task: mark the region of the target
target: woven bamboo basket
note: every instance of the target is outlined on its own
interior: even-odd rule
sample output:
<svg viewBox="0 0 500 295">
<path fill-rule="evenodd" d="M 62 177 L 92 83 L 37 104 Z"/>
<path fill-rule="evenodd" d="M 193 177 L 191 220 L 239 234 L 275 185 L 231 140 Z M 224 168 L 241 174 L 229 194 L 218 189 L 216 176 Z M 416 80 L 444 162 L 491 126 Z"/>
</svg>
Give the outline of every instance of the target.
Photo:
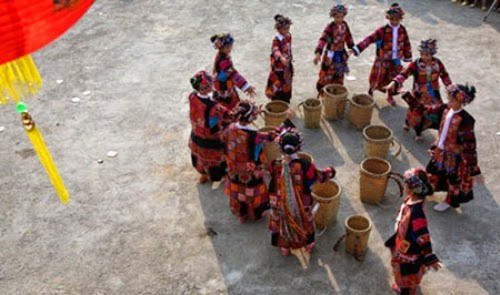
<svg viewBox="0 0 500 295">
<path fill-rule="evenodd" d="M 281 154 L 277 143 L 273 142 L 264 142 L 263 147 L 264 152 L 266 156 L 266 163 L 270 162 L 275 159 L 281 158 Z M 268 132 L 277 130 L 275 126 L 266 126 L 261 128 L 258 130 L 262 132 Z"/>
<path fill-rule="evenodd" d="M 347 100 L 348 94 L 348 90 L 345 86 L 338 84 L 328 84 L 323 87 L 324 99 L 323 115 L 326 119 L 331 120 L 341 120 L 344 115 L 345 105 Z"/>
<path fill-rule="evenodd" d="M 380 203 L 384 197 L 387 187 L 388 182 L 389 174 L 391 170 L 391 164 L 386 160 L 381 158 L 375 157 L 369 157 L 362 161 L 360 165 L 360 198 L 362 202 L 369 203 Z"/>
<path fill-rule="evenodd" d="M 313 185 L 311 189 L 314 202 L 320 203 L 319 209 L 314 218 L 316 226 L 320 231 L 328 227 L 336 218 L 338 213 L 340 201 L 341 189 L 340 185 L 334 180 L 330 180 L 323 183 L 317 183 Z"/>
<path fill-rule="evenodd" d="M 367 249 L 369 236 L 372 226 L 371 220 L 364 216 L 360 215 L 351 215 L 346 219 L 344 224 L 346 231 L 346 251 L 351 254 L 358 258 L 364 255 Z"/>
<path fill-rule="evenodd" d="M 363 129 L 364 145 L 365 157 L 377 157 L 385 159 L 387 158 L 390 148 L 390 147 L 396 143 L 398 146 L 398 151 L 392 156 L 396 157 L 400 154 L 401 150 L 401 146 L 399 142 L 394 139 L 392 130 L 385 126 L 379 125 L 368 125 Z"/>
<path fill-rule="evenodd" d="M 361 130 L 366 126 L 370 124 L 373 110 L 375 104 L 373 99 L 367 94 L 357 94 L 352 97 L 350 102 L 349 115 L 349 121 L 356 129 Z"/>
<path fill-rule="evenodd" d="M 321 113 L 322 105 L 322 101 L 318 99 L 314 98 L 309 98 L 299 104 L 299 109 L 301 105 L 303 108 L 303 113 L 304 127 L 307 128 L 319 128 L 320 126 Z"/>
<path fill-rule="evenodd" d="M 275 100 L 277 101 L 271 101 L 266 104 L 263 111 L 265 124 L 267 126 L 278 126 L 288 117 L 290 107 L 286 102 Z"/>
</svg>

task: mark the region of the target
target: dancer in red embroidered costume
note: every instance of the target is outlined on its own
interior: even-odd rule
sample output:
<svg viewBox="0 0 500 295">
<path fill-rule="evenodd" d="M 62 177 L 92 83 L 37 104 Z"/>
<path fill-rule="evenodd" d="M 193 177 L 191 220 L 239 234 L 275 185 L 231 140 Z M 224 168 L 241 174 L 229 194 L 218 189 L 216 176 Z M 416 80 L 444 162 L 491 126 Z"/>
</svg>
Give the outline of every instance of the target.
<svg viewBox="0 0 500 295">
<path fill-rule="evenodd" d="M 210 39 L 214 47 L 218 51 L 216 55 L 213 69 L 214 87 L 214 96 L 215 100 L 221 103 L 227 108 L 231 110 L 237 105 L 240 100 L 236 87 L 242 91 L 247 93 L 250 97 L 254 97 L 256 95 L 254 87 L 250 85 L 244 77 L 234 68 L 230 54 L 233 47 L 234 39 L 230 33 L 225 34 L 213 35 Z"/>
<path fill-rule="evenodd" d="M 273 141 L 277 136 L 277 132 L 260 132 L 252 129 L 250 125 L 256 118 L 259 110 L 257 106 L 252 102 L 243 99 L 232 112 L 239 122 L 230 124 L 222 137 L 226 144 L 226 159 L 228 167 L 228 178 L 225 183 L 225 192 L 229 198 L 231 211 L 237 216 L 242 223 L 248 220 L 257 220 L 261 218 L 264 211 L 269 209 L 269 199 L 266 185 L 264 182 L 263 177 L 265 166 L 263 162 L 265 155 L 262 150 L 264 141 Z"/>
<path fill-rule="evenodd" d="M 190 139 L 188 145 L 191 150 L 191 154 L 192 164 L 201 175 L 199 181 L 203 183 L 209 180 L 216 181 L 220 181 L 225 174 L 226 164 L 224 157 L 224 144 L 220 139 L 220 135 L 222 123 L 228 124 L 231 120 L 230 112 L 211 98 L 212 89 L 212 77 L 206 71 L 200 71 L 195 74 L 190 81 L 194 90 L 189 96 L 190 111 L 191 131 Z"/>
<path fill-rule="evenodd" d="M 335 83 L 344 85 L 344 74 L 349 73 L 349 68 L 347 64 L 348 54 L 345 47 L 352 49 L 354 45 L 354 42 L 348 25 L 344 18 L 348 12 L 346 7 L 341 4 L 337 4 L 330 9 L 330 16 L 335 20 L 331 22 L 324 28 L 315 50 L 315 56 L 313 61 L 314 65 L 317 65 L 323 52 L 319 74 L 319 76 L 316 87 L 320 95 L 324 86 L 328 84 Z"/>
<path fill-rule="evenodd" d="M 292 81 L 294 72 L 292 63 L 293 59 L 292 50 L 292 37 L 290 33 L 290 28 L 292 21 L 287 17 L 278 14 L 274 16 L 277 33 L 272 43 L 270 59 L 271 65 L 271 71 L 269 76 L 265 93 L 268 98 L 272 100 L 279 100 L 290 103 L 292 95 Z"/>
<path fill-rule="evenodd" d="M 443 103 L 441 98 L 439 80 L 440 78 L 445 86 L 449 86 L 452 82 L 442 62 L 434 56 L 437 52 L 436 39 L 421 40 L 419 48 L 420 58 L 412 62 L 399 74 L 394 79 L 386 88 L 389 92 L 394 92 L 398 90 L 402 87 L 404 81 L 413 75 L 413 90 L 403 94 L 402 98 L 408 103 L 409 107 L 403 127 L 405 131 L 409 130 L 410 126 L 414 128 L 416 135 L 415 140 L 419 141 L 422 140 L 421 134 L 423 130 L 430 128 L 439 129 L 440 118 L 435 114 L 430 113 L 427 111 L 436 107 L 429 108 L 429 106 L 441 105 Z"/>
<path fill-rule="evenodd" d="M 426 173 L 423 168 L 408 169 L 404 174 L 404 184 L 406 196 L 399 210 L 398 216 L 396 220 L 395 229 L 396 233 L 385 242 L 385 246 L 389 247 L 391 251 L 391 262 L 395 283 L 393 283 L 392 288 L 396 293 L 412 295 L 416 294 L 417 289 L 427 268 L 432 268 L 437 271 L 441 266 L 439 260 L 432 250 L 431 241 L 427 225 L 427 220 L 423 209 L 426 196 L 433 194 L 433 190 Z"/>
<path fill-rule="evenodd" d="M 466 111 L 462 107 L 472 102 L 475 97 L 475 88 L 472 86 L 456 84 L 447 85 L 448 103 L 447 107 L 443 112 L 439 130 L 438 137 L 430 149 L 431 159 L 427 167 L 427 172 L 431 174 L 430 178 L 435 191 L 447 191 L 447 196 L 445 201 L 438 204 L 433 208 L 440 212 L 447 210 L 451 207 L 455 208 L 459 207 L 461 203 L 466 203 L 473 199 L 473 177 L 479 185 L 484 182 L 478 163 L 476 147 L 476 141 L 474 129 L 475 119 Z"/>
<path fill-rule="evenodd" d="M 412 55 L 409 37 L 405 27 L 401 24 L 404 14 L 403 9 L 395 2 L 386 12 L 386 17 L 389 21 L 389 23 L 379 28 L 374 32 L 356 45 L 349 53 L 358 55 L 366 49 L 372 43 L 376 43 L 376 57 L 370 73 L 369 80 L 370 87 L 368 93 L 372 96 L 375 89 L 386 93 L 385 87 L 401 72 L 402 68 L 401 60 L 409 63 L 412 59 Z M 387 102 L 394 106 L 396 103 L 393 98 L 393 93 L 387 90 Z"/>
<path fill-rule="evenodd" d="M 302 138 L 295 129 L 287 128 L 280 133 L 279 140 L 279 145 L 282 152 L 282 159 L 271 162 L 269 166 L 271 177 L 271 181 L 269 187 L 269 192 L 271 211 L 269 226 L 272 236 L 272 245 L 278 247 L 283 255 L 289 255 L 292 249 L 296 249 L 304 247 L 309 253 L 314 247 L 314 241 L 315 235 L 314 220 L 312 214 L 312 199 L 310 187 L 316 181 L 323 182 L 335 176 L 335 170 L 332 166 L 322 170 L 317 169 L 315 164 L 299 157 L 297 153 L 301 150 Z"/>
</svg>

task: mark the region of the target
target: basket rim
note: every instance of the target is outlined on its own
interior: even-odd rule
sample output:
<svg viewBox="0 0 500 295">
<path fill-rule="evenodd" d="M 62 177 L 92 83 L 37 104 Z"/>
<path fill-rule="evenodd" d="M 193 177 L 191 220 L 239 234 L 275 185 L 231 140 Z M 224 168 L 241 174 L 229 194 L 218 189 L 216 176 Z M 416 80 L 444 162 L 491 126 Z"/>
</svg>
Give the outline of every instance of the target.
<svg viewBox="0 0 500 295">
<path fill-rule="evenodd" d="M 358 107 L 363 108 L 370 108 L 374 106 L 375 105 L 375 101 L 374 100 L 369 94 L 363 93 L 356 93 L 358 94 L 353 94 L 353 95 L 350 100 L 351 103 Z M 363 96 L 369 98 L 371 101 L 371 103 L 367 105 L 363 105 L 358 103 L 353 99 L 360 96 Z"/>
<path fill-rule="evenodd" d="M 322 108 L 323 103 L 320 99 L 314 98 L 308 98 L 303 101 L 303 107 L 308 109 L 311 110 L 317 110 Z M 309 101 L 316 101 L 320 103 L 316 106 L 311 106 L 307 105 L 308 100 Z"/>
<path fill-rule="evenodd" d="M 363 215 L 359 214 L 354 214 L 349 216 L 345 219 L 344 224 L 345 228 L 357 233 L 365 233 L 370 231 L 372 227 L 372 221 L 367 217 Z M 364 219 L 368 221 L 368 226 L 366 229 L 362 230 L 358 230 L 348 226 L 348 221 L 353 218 L 360 218 Z"/>
<path fill-rule="evenodd" d="M 325 197 L 319 196 L 313 192 L 313 189 L 314 185 L 320 184 L 322 183 L 316 183 L 312 185 L 311 190 L 311 195 L 313 195 L 313 198 L 322 201 L 330 201 L 334 199 L 339 198 L 342 192 L 342 189 L 339 183 L 336 181 L 332 179 L 329 180 L 324 182 L 324 183 L 328 183 L 329 182 L 333 183 L 337 186 L 338 190 L 337 194 L 336 194 L 333 196 L 329 197 Z"/>
<path fill-rule="evenodd" d="M 390 162 L 385 159 L 379 157 L 371 156 L 373 157 L 368 157 L 363 160 L 360 164 L 360 172 L 366 173 L 366 174 L 374 176 L 378 176 L 388 174 L 392 169 Z M 370 160 L 374 160 L 380 162 L 382 162 L 388 165 L 388 171 L 382 174 L 377 174 L 370 172 L 365 169 L 364 170 L 363 164 Z"/>
<path fill-rule="evenodd" d="M 363 128 L 362 132 L 364 139 L 369 140 L 367 141 L 380 142 L 391 141 L 393 138 L 393 131 L 388 127 L 384 125 L 378 124 L 370 124 Z M 371 128 L 382 128 L 388 130 L 390 134 L 389 136 L 383 139 L 375 139 L 368 137 L 367 132 L 368 128 L 369 130 Z"/>
</svg>

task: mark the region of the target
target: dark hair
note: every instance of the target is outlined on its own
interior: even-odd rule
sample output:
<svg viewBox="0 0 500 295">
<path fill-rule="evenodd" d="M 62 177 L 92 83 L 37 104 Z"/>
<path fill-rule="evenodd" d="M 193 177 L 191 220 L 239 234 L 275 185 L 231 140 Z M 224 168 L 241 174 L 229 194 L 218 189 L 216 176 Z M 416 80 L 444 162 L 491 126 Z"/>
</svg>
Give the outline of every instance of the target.
<svg viewBox="0 0 500 295">
<path fill-rule="evenodd" d="M 464 85 L 459 84 L 457 85 L 459 89 L 467 94 L 470 98 L 471 99 L 466 102 L 466 104 L 472 103 L 471 102 L 474 100 L 476 92 L 476 88 L 475 87 L 471 85 L 469 86 L 468 84 Z"/>
<path fill-rule="evenodd" d="M 281 149 L 285 154 L 290 154 L 288 155 L 295 153 L 300 150 L 302 142 L 302 140 L 300 136 L 297 132 L 293 131 L 287 131 L 280 135 L 279 141 L 279 145 Z"/>
<path fill-rule="evenodd" d="M 215 42 L 217 40 L 218 36 L 219 35 L 214 35 L 210 37 L 210 41 L 213 42 Z"/>
<path fill-rule="evenodd" d="M 281 18 L 283 18 L 283 15 L 279 14 L 277 14 L 274 16 L 274 20 L 277 21 Z"/>
</svg>

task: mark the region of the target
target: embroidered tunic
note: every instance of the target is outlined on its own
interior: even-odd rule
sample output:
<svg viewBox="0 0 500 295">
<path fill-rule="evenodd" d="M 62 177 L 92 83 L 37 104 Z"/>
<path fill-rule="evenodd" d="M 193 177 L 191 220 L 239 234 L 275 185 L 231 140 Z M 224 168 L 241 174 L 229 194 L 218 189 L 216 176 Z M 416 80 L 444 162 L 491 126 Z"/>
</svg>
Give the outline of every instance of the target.
<svg viewBox="0 0 500 295">
<path fill-rule="evenodd" d="M 433 128 L 437 129 L 439 125 L 439 118 L 426 111 L 426 106 L 442 104 L 440 92 L 439 78 L 445 86 L 450 85 L 452 82 L 447 71 L 442 62 L 438 59 L 433 57 L 430 65 L 426 66 L 424 62 L 420 58 L 415 61 L 410 63 L 403 71 L 394 78 L 399 88 L 403 85 L 404 81 L 413 75 L 413 90 L 418 93 L 419 97 L 409 97 L 406 101 L 410 105 L 406 116 L 406 122 L 415 129 L 418 136 L 424 130 L 428 128 Z M 408 101 L 410 98 L 414 102 Z"/>
<path fill-rule="evenodd" d="M 466 203 L 473 199 L 473 193 L 472 189 L 473 185 L 472 176 L 479 175 L 481 172 L 478 164 L 476 148 L 476 140 L 474 130 L 475 119 L 469 113 L 462 109 L 451 116 L 446 133 L 442 132 L 445 126 L 447 114 L 453 110 L 446 108 L 443 113 L 439 130 L 439 136 L 431 147 L 433 154 L 426 170 L 431 174 L 430 180 L 436 191 L 448 191 L 446 202 L 455 208 L 460 206 L 460 203 Z M 437 145 L 442 141 L 441 147 Z"/>
<path fill-rule="evenodd" d="M 332 22 L 325 27 L 319 40 L 314 54 L 322 54 L 324 49 L 318 81 L 316 86 L 319 93 L 325 85 L 333 83 L 342 84 L 343 86 L 344 78 L 344 74 L 350 73 L 347 63 L 348 56 L 345 47 L 352 49 L 354 45 L 354 42 L 347 22 L 343 21 L 341 25 Z"/>
<path fill-rule="evenodd" d="M 191 154 L 192 164 L 200 174 L 210 174 L 211 181 L 219 181 L 225 173 L 226 164 L 224 157 L 224 144 L 220 139 L 221 123 L 225 122 L 229 120 L 229 111 L 221 105 L 211 99 L 210 96 L 202 96 L 196 92 L 192 92 L 189 96 L 191 129 L 191 134 L 188 146 L 191 150 Z"/>
<path fill-rule="evenodd" d="M 400 208 L 398 217 L 395 224 L 396 232 L 392 237 L 385 242 L 385 245 L 391 249 L 391 263 L 396 284 L 401 288 L 418 287 L 425 272 L 425 266 L 428 266 L 439 261 L 436 255 L 433 254 L 429 232 L 427 226 L 427 220 L 423 210 L 424 200 L 412 201 L 411 196 L 407 196 Z"/>
<path fill-rule="evenodd" d="M 251 86 L 244 77 L 240 75 L 238 71 L 234 67 L 230 56 L 218 52 L 215 59 L 213 71 L 214 87 L 214 98 L 224 106 L 230 110 L 231 110 L 237 105 L 240 100 L 236 88 L 238 88 L 244 92 Z"/>
<path fill-rule="evenodd" d="M 313 199 L 312 199 L 310 187 L 316 181 L 323 182 L 327 180 L 327 175 L 326 171 L 317 169 L 314 163 L 296 157 L 289 162 L 282 160 L 276 160 L 270 163 L 271 182 L 269 186 L 269 193 L 271 209 L 271 214 L 269 224 L 269 228 L 272 234 L 272 245 L 279 247 L 290 248 L 300 248 L 314 242 L 314 221 L 311 212 Z"/>
<path fill-rule="evenodd" d="M 411 44 L 405 27 L 401 24 L 394 28 L 389 24 L 384 26 L 377 29 L 377 30 L 353 47 L 356 55 L 358 55 L 366 49 L 370 44 L 375 43 L 376 45 L 376 57 L 369 76 L 370 89 L 384 91 L 383 88 L 389 84 L 397 75 L 402 69 L 401 60 L 408 62 L 412 60 Z M 394 43 L 394 39 L 397 39 L 396 43 Z"/>
<path fill-rule="evenodd" d="M 259 132 L 245 127 L 238 124 L 231 124 L 223 135 L 223 139 L 226 143 L 226 159 L 228 167 L 228 175 L 229 177 L 225 183 L 224 191 L 230 200 L 230 206 L 231 210 L 236 216 L 252 220 L 256 220 L 262 217 L 262 213 L 269 208 L 269 199 L 266 185 L 263 180 L 262 175 L 264 171 L 262 165 L 265 155 L 262 150 L 264 141 L 270 141 L 270 135 L 266 132 Z"/>
<path fill-rule="evenodd" d="M 276 37 L 273 39 L 270 58 L 271 68 L 265 93 L 268 98 L 272 100 L 281 100 L 290 103 L 292 92 L 292 82 L 294 70 L 292 63 L 293 59 L 292 50 L 292 37 L 289 33 L 286 37 L 278 33 Z M 287 60 L 288 64 L 287 65 L 279 58 L 283 58 Z"/>
</svg>

